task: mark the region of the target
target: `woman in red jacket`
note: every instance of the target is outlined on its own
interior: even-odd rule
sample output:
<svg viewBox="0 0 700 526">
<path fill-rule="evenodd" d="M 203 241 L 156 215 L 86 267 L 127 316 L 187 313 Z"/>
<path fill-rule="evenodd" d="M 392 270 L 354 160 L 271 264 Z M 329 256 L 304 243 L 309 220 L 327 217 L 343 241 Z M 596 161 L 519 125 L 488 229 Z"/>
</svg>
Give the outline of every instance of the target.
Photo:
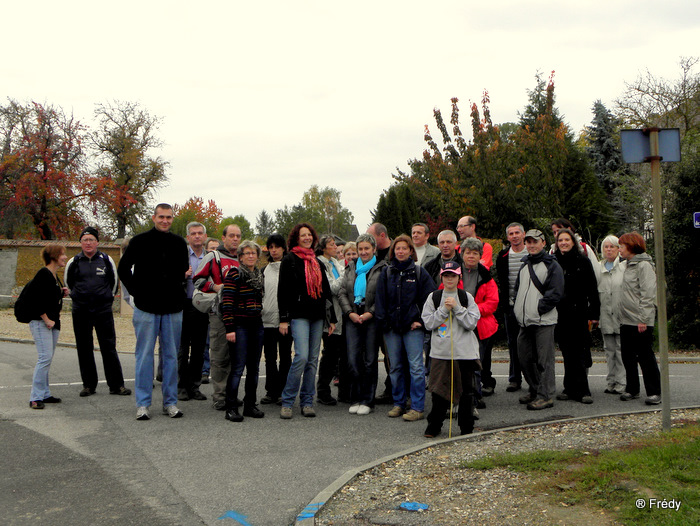
<svg viewBox="0 0 700 526">
<path fill-rule="evenodd" d="M 494 314 L 498 306 L 499 300 L 498 288 L 489 271 L 480 261 L 483 251 L 483 244 L 478 238 L 466 238 L 461 246 L 461 252 L 465 267 L 465 271 L 462 278 L 464 290 L 472 294 L 479 309 L 481 317 L 477 325 L 477 332 L 482 370 L 476 373 L 477 379 L 477 406 L 484 404 L 479 404 L 481 396 L 491 396 L 494 392 L 496 382 L 492 375 L 491 366 L 491 359 L 494 336 L 499 327 Z"/>
</svg>

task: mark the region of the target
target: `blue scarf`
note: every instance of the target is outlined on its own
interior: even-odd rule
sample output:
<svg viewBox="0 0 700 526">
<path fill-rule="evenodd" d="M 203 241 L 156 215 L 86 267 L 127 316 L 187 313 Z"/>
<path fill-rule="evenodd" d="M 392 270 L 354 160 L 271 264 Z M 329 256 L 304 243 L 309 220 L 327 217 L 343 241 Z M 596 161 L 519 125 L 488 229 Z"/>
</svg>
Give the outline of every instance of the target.
<svg viewBox="0 0 700 526">
<path fill-rule="evenodd" d="M 360 305 L 365 299 L 367 283 L 367 274 L 376 263 L 376 254 L 368 262 L 363 264 L 359 258 L 356 260 L 356 277 L 354 285 L 355 304 Z"/>
</svg>

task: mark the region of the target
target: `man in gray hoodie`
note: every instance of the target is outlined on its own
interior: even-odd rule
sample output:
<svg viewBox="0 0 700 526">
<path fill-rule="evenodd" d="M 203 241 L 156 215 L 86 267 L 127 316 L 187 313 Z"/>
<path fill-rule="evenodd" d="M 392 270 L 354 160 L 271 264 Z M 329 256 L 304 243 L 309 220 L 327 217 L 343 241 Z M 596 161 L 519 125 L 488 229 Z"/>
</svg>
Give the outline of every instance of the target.
<svg viewBox="0 0 700 526">
<path fill-rule="evenodd" d="M 546 243 L 544 235 L 540 230 L 532 229 L 526 233 L 525 242 L 528 255 L 523 258 L 523 264 L 518 274 L 515 286 L 515 296 L 514 313 L 520 327 L 518 338 L 518 356 L 524 376 L 529 386 L 529 392 L 519 399 L 520 403 L 526 404 L 529 410 L 538 410 L 553 407 L 553 397 L 555 390 L 554 330 L 558 319 L 556 306 L 564 295 L 564 277 L 562 269 L 554 257 L 545 252 Z"/>
</svg>

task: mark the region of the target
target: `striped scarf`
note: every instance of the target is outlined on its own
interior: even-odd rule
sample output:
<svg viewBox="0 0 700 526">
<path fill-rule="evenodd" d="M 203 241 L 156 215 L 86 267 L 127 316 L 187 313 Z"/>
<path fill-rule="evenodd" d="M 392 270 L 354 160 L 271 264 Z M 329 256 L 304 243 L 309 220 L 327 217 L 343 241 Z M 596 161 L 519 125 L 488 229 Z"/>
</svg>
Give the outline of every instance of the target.
<svg viewBox="0 0 700 526">
<path fill-rule="evenodd" d="M 313 250 L 309 248 L 305 248 L 297 246 L 291 249 L 292 254 L 293 253 L 304 261 L 305 267 L 305 277 L 307 293 L 313 299 L 317 299 L 321 297 L 322 291 L 322 275 L 320 265 Z"/>
</svg>

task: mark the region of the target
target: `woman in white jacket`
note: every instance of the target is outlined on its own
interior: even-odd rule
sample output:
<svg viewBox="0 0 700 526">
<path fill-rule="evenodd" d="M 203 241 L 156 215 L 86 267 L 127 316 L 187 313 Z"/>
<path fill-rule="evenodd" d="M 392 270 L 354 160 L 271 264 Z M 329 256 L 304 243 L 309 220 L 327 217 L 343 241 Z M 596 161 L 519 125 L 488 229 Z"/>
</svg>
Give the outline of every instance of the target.
<svg viewBox="0 0 700 526">
<path fill-rule="evenodd" d="M 600 262 L 601 276 L 598 286 L 599 295 L 601 306 L 599 323 L 602 334 L 608 370 L 606 379 L 607 387 L 604 392 L 610 394 L 624 394 L 626 387 L 626 376 L 621 354 L 619 313 L 624 269 L 627 265 L 619 256 L 619 239 L 613 235 L 609 235 L 602 242 L 601 251 L 603 258 Z"/>
</svg>

